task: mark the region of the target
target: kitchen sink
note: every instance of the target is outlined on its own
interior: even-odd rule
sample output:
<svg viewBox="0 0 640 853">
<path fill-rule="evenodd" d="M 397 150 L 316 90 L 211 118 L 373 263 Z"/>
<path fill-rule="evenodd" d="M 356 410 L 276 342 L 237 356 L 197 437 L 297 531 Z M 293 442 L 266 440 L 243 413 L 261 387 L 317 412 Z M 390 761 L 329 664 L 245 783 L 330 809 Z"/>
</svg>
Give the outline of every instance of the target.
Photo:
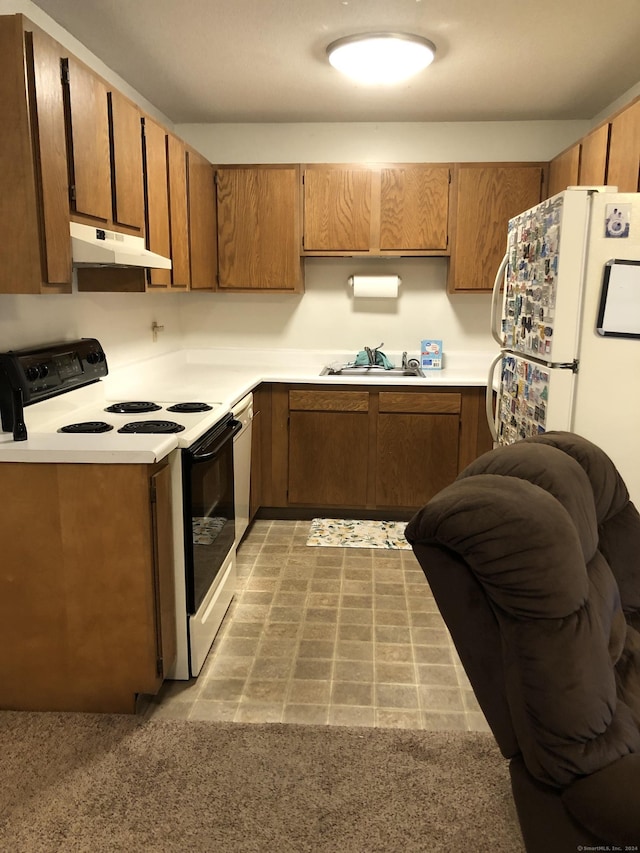
<svg viewBox="0 0 640 853">
<path fill-rule="evenodd" d="M 387 369 L 380 365 L 354 365 L 332 366 L 330 365 L 323 368 L 320 375 L 352 376 L 372 379 L 389 378 L 396 378 L 400 379 L 411 378 L 424 378 L 425 374 L 419 366 L 413 367 L 395 367 Z"/>
</svg>

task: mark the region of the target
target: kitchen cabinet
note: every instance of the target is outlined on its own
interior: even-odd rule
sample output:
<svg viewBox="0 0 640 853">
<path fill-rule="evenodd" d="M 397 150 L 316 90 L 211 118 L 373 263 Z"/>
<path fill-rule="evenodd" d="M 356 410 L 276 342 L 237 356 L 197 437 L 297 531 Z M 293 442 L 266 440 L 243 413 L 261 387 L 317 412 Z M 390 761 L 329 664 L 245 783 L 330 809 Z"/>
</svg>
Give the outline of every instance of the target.
<svg viewBox="0 0 640 853">
<path fill-rule="evenodd" d="M 564 190 L 569 186 L 574 186 L 578 184 L 579 180 L 581 149 L 581 144 L 577 143 L 554 158 L 549 164 L 548 196 L 552 196 Z"/>
<path fill-rule="evenodd" d="M 460 393 L 427 391 L 418 393 L 402 392 L 380 392 L 376 452 L 375 503 L 379 507 L 418 507 L 423 505 L 435 494 L 454 480 L 458 472 L 458 447 L 462 395 Z"/>
<path fill-rule="evenodd" d="M 364 507 L 367 502 L 367 484 L 369 425 L 369 392 L 363 391 L 298 389 L 289 391 L 289 472 L 288 503 L 293 504 L 315 504 L 323 506 L 343 506 Z"/>
<path fill-rule="evenodd" d="M 144 233 L 143 172 L 141 138 L 141 115 L 137 107 L 120 93 L 114 90 L 75 57 L 69 56 L 63 59 L 63 73 L 68 155 L 71 216 L 75 221 L 111 228 L 140 236 Z"/>
<path fill-rule="evenodd" d="M 607 121 L 593 130 L 578 142 L 554 158 L 549 165 L 549 178 L 547 195 L 551 196 L 572 186 L 603 186 L 606 182 L 610 125 Z"/>
<path fill-rule="evenodd" d="M 12 496 L 0 518 L 3 558 L 0 570 L 0 708 L 22 710 L 133 713 L 137 693 L 156 693 L 175 657 L 176 642 L 170 480 L 169 465 L 7 463 L 0 465 L 0 490 Z"/>
<path fill-rule="evenodd" d="M 304 167 L 304 229 L 303 246 L 305 255 L 332 255 L 365 253 L 369 255 L 400 254 L 422 255 L 447 254 L 450 169 L 449 165 L 407 164 L 391 164 L 380 166 L 352 165 L 308 165 Z"/>
<path fill-rule="evenodd" d="M 71 293 L 72 268 L 69 229 L 69 204 L 63 95 L 60 80 L 60 63 L 63 53 L 61 46 L 20 15 L 0 16 L 0 111 L 4 119 L 0 138 L 0 226 L 3 248 L 0 269 L 0 293 Z"/>
<path fill-rule="evenodd" d="M 608 122 L 591 131 L 581 141 L 581 152 L 578 185 L 604 186 L 606 182 L 610 126 Z"/>
<path fill-rule="evenodd" d="M 498 267 L 506 249 L 507 227 L 510 218 L 540 202 L 545 196 L 546 166 L 542 163 L 469 163 L 456 166 L 453 178 L 451 252 L 448 280 L 448 288 L 451 293 L 474 292 L 488 292 L 492 289 Z"/>
<path fill-rule="evenodd" d="M 263 386 L 261 464 L 262 480 L 261 505 L 269 515 L 275 508 L 301 518 L 315 511 L 350 510 L 407 515 L 420 507 L 434 494 L 453 480 L 460 470 L 492 446 L 484 414 L 484 387 L 452 388 L 403 387 L 396 390 L 387 386 L 288 385 L 274 384 Z"/>
<path fill-rule="evenodd" d="M 213 166 L 199 152 L 187 147 L 188 213 L 188 221 L 190 264 L 190 290 L 213 290 L 216 284 L 217 266 L 217 244 L 216 240 L 217 222 Z"/>
<path fill-rule="evenodd" d="M 301 259 L 300 192 L 300 171 L 297 165 L 269 166 L 245 166 L 218 167 L 215 173 L 218 255 L 218 290 L 301 292 L 303 288 L 303 273 Z"/>
<path fill-rule="evenodd" d="M 640 98 L 637 98 L 634 102 L 612 117 L 607 178 L 607 184 L 617 187 L 620 192 L 637 192 L 640 188 Z"/>
<path fill-rule="evenodd" d="M 168 258 L 171 252 L 171 244 L 169 214 L 169 199 L 167 145 L 167 133 L 164 127 L 148 117 L 144 118 L 144 154 L 147 226 L 146 241 L 148 250 Z M 147 272 L 149 289 L 170 288 L 172 283 L 172 270 L 164 269 L 149 269 Z"/>
<path fill-rule="evenodd" d="M 186 289 L 190 286 L 191 276 L 190 266 L 187 182 L 187 156 L 185 143 L 173 134 L 168 133 L 166 138 L 167 148 L 167 161 L 169 204 L 170 244 L 170 255 L 172 263 L 171 276 L 171 282 L 172 288 Z"/>
</svg>

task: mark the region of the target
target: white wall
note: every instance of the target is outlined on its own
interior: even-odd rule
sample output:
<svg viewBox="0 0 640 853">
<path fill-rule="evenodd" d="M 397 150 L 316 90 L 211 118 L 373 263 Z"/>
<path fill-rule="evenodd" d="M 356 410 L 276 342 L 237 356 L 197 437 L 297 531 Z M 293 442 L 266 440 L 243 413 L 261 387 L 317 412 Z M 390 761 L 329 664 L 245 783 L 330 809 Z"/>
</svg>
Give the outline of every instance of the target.
<svg viewBox="0 0 640 853">
<path fill-rule="evenodd" d="M 61 295 L 12 295 L 0 294 L 0 351 L 33 346 L 84 337 L 95 337 L 102 343 L 112 367 L 123 366 L 133 361 L 174 350 L 182 346 L 182 329 L 180 319 L 180 301 L 189 298 L 187 294 L 144 293 L 112 294 L 84 294 L 74 293 Z M 151 329 L 153 320 L 165 326 L 154 344 Z"/>
<path fill-rule="evenodd" d="M 547 161 L 584 134 L 590 125 L 588 121 L 522 121 L 516 122 L 384 123 L 337 123 L 176 125 L 176 132 L 215 163 L 375 162 L 380 161 L 411 162 L 446 162 L 520 160 L 529 161 Z"/>
<path fill-rule="evenodd" d="M 489 297 L 485 295 L 446 295 L 446 258 L 363 260 L 352 259 L 306 259 L 306 291 L 304 296 L 265 294 L 216 294 L 212 298 L 202 294 L 192 294 L 182 302 L 182 324 L 189 346 L 243 346 L 248 348 L 325 349 L 354 353 L 366 345 L 375 346 L 382 342 L 389 351 L 407 350 L 418 353 L 422 338 L 442 338 L 446 350 L 490 350 L 494 348 L 487 330 L 489 319 Z M 350 274 L 400 274 L 402 281 L 397 299 L 354 299 L 347 281 Z"/>
</svg>

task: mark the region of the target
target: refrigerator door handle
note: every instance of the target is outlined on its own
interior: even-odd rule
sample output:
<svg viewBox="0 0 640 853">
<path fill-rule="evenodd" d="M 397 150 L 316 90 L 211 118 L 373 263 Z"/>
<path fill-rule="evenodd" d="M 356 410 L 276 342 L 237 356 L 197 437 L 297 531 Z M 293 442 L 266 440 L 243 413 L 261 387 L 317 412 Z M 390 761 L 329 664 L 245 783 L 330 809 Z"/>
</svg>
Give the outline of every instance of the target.
<svg viewBox="0 0 640 853">
<path fill-rule="evenodd" d="M 491 308 L 491 332 L 494 339 L 501 347 L 504 346 L 502 335 L 501 320 L 501 313 L 502 300 L 501 287 L 504 281 L 504 276 L 508 261 L 508 251 L 503 257 L 498 268 L 495 279 L 492 293 Z"/>
<path fill-rule="evenodd" d="M 490 433 L 494 442 L 497 442 L 498 436 L 495 424 L 496 416 L 493 407 L 493 387 L 495 370 L 497 365 L 502 361 L 503 355 L 501 351 L 493 360 L 489 369 L 486 391 L 485 402 L 486 417 Z"/>
</svg>

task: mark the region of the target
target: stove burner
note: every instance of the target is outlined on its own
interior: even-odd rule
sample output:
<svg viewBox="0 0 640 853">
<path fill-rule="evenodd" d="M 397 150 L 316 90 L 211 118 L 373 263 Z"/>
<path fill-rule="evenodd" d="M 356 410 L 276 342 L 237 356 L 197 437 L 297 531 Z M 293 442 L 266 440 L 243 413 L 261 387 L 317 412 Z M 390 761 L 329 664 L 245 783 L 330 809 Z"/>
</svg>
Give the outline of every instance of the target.
<svg viewBox="0 0 640 853">
<path fill-rule="evenodd" d="M 199 402 L 185 402 L 175 404 L 167 408 L 167 411 L 171 412 L 190 413 L 195 413 L 208 411 L 212 410 L 213 407 L 205 403 Z"/>
<path fill-rule="evenodd" d="M 131 402 L 120 402 L 112 405 L 105 409 L 105 411 L 110 412 L 129 414 L 143 413 L 161 410 L 161 406 L 153 402 L 139 401 L 133 401 Z"/>
<path fill-rule="evenodd" d="M 148 421 L 130 422 L 126 424 L 117 431 L 120 433 L 176 433 L 184 430 L 185 427 L 177 423 L 170 421 L 160 421 L 150 420 Z"/>
<path fill-rule="evenodd" d="M 92 421 L 88 422 L 82 422 L 66 425 L 62 427 L 57 431 L 60 433 L 71 433 L 75 434 L 88 433 L 103 433 L 112 430 L 113 426 L 107 423 L 98 421 Z"/>
</svg>

